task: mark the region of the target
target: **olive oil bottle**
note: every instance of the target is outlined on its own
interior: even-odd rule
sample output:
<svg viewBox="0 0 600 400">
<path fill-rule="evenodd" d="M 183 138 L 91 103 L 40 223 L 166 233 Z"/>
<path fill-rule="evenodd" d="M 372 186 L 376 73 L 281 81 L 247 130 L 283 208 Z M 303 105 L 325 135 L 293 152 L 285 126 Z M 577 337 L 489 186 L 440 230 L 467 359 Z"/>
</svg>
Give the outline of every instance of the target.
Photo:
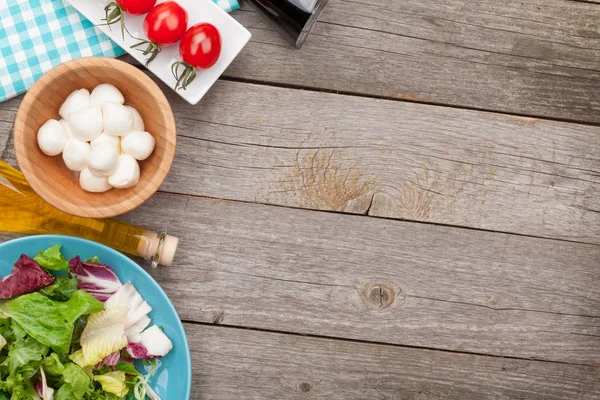
<svg viewBox="0 0 600 400">
<path fill-rule="evenodd" d="M 163 233 L 152 232 L 114 219 L 93 219 L 74 216 L 63 212 L 51 206 L 35 193 L 27 183 L 22 173 L 4 162 L 0 161 L 0 231 L 33 234 L 61 234 L 80 237 L 99 242 L 128 254 L 140 256 L 149 261 L 154 268 L 158 265 L 171 266 L 178 243 L 178 239 Z"/>
</svg>

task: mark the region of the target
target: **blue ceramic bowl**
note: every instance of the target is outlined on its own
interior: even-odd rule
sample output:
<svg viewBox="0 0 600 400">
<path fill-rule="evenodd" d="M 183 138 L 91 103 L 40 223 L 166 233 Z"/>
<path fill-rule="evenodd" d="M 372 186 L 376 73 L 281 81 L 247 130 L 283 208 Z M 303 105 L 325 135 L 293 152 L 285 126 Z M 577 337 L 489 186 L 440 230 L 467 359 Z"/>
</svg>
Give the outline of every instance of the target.
<svg viewBox="0 0 600 400">
<path fill-rule="evenodd" d="M 14 263 L 23 253 L 31 257 L 35 256 L 37 252 L 56 244 L 62 245 L 62 254 L 68 259 L 78 255 L 84 260 L 97 255 L 101 263 L 111 266 L 123 283 L 131 281 L 142 296 L 153 308 L 149 315 L 153 323 L 163 327 L 165 333 L 173 343 L 173 348 L 170 353 L 160 359 L 161 364 L 157 371 L 150 380 L 150 385 L 163 400 L 189 400 L 191 393 L 191 361 L 190 352 L 183 326 L 174 307 L 162 289 L 150 275 L 137 264 L 130 259 L 116 251 L 101 244 L 80 238 L 58 235 L 39 235 L 26 237 L 0 243 L 0 275 L 5 276 L 11 273 Z"/>
</svg>

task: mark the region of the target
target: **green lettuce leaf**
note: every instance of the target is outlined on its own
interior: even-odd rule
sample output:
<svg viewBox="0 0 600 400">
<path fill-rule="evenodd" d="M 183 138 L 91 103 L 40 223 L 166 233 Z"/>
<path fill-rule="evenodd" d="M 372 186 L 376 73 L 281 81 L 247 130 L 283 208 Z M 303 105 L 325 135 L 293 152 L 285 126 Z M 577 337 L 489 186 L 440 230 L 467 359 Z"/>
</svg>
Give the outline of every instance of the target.
<svg viewBox="0 0 600 400">
<path fill-rule="evenodd" d="M 135 367 L 132 363 L 125 362 L 121 361 L 122 362 L 118 362 L 115 366 L 115 369 L 121 371 L 125 372 L 127 374 L 136 376 L 140 376 L 141 374 Z"/>
<path fill-rule="evenodd" d="M 32 337 L 41 343 L 51 348 L 58 353 L 65 354 L 69 352 L 75 322 L 80 316 L 100 311 L 104 308 L 103 304 L 83 290 L 76 290 L 67 302 L 57 302 L 38 292 L 28 294 L 0 303 L 0 311 L 14 320 Z"/>
<path fill-rule="evenodd" d="M 97 388 L 92 392 L 88 393 L 85 398 L 87 400 L 119 400 L 123 397 L 119 397 L 111 393 L 106 392 L 102 389 L 101 388 Z M 1 397 L 0 400 L 2 400 Z"/>
<path fill-rule="evenodd" d="M 74 328 L 72 337 L 71 342 L 71 352 L 73 352 L 80 348 L 80 339 L 81 335 L 87 324 L 88 315 L 84 315 L 76 320 L 74 324 Z"/>
<path fill-rule="evenodd" d="M 14 335 L 12 326 L 12 322 L 10 319 L 6 318 L 7 319 L 0 319 L 0 334 L 4 337 L 9 341 L 15 340 L 14 339 Z"/>
<path fill-rule="evenodd" d="M 41 292 L 50 298 L 57 301 L 65 301 L 69 300 L 74 292 L 78 289 L 77 284 L 77 280 L 75 277 L 67 275 L 62 276 L 58 276 L 52 284 L 46 287 L 41 289 Z"/>
<path fill-rule="evenodd" d="M 62 376 L 65 367 L 61 361 L 56 353 L 52 353 L 44 359 L 42 365 L 47 376 Z"/>
<path fill-rule="evenodd" d="M 54 400 L 78 400 L 78 398 L 73 394 L 72 389 L 70 385 L 64 384 L 66 385 L 61 386 L 58 391 L 55 392 L 54 396 Z"/>
<path fill-rule="evenodd" d="M 45 250 L 39 251 L 37 255 L 33 259 L 42 267 L 48 270 L 61 271 L 68 271 L 69 267 L 68 262 L 62 255 L 60 251 L 61 245 L 54 245 Z"/>
<path fill-rule="evenodd" d="M 99 258 L 97 256 L 93 256 L 95 257 L 92 257 L 86 260 L 86 262 L 96 264 L 100 263 L 99 262 Z"/>
<path fill-rule="evenodd" d="M 19 367 L 27 364 L 32 361 L 40 361 L 48 352 L 48 347 L 42 344 L 32 337 L 28 337 L 25 339 L 18 337 L 15 342 L 9 344 L 8 349 L 9 349 L 8 354 L 2 365 L 8 367 L 10 373 L 12 373 Z"/>
<path fill-rule="evenodd" d="M 102 375 L 98 375 L 94 376 L 94 380 L 100 383 L 103 389 L 107 392 L 112 393 L 120 397 L 127 395 L 129 391 L 125 383 L 126 377 L 125 372 L 121 371 L 111 371 L 113 372 L 108 372 Z"/>
<path fill-rule="evenodd" d="M 78 366 L 72 363 L 68 363 L 63 370 L 63 384 L 56 394 L 56 400 L 76 398 L 74 399 L 80 399 L 90 390 L 90 377 L 85 372 L 85 371 Z"/>
<path fill-rule="evenodd" d="M 38 361 L 34 361 L 17 368 L 4 380 L 0 382 L 0 390 L 12 394 L 10 398 L 12 400 L 33 400 L 31 399 L 39 400 L 39 397 L 32 384 L 31 379 L 39 370 L 40 362 Z"/>
</svg>

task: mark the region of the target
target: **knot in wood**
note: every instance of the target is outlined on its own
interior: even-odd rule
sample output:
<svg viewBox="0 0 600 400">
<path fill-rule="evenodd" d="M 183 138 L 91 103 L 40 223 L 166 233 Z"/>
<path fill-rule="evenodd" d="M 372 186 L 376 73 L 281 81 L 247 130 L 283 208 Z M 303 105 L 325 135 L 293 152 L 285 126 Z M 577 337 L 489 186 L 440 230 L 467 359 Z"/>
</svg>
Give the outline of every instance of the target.
<svg viewBox="0 0 600 400">
<path fill-rule="evenodd" d="M 388 285 L 380 283 L 366 285 L 360 292 L 361 300 L 368 310 L 382 310 L 387 308 L 395 301 L 395 294 L 393 289 Z"/>
<path fill-rule="evenodd" d="M 298 388 L 301 392 L 305 393 L 309 392 L 312 388 L 312 386 L 307 382 L 302 382 L 298 384 Z"/>
</svg>

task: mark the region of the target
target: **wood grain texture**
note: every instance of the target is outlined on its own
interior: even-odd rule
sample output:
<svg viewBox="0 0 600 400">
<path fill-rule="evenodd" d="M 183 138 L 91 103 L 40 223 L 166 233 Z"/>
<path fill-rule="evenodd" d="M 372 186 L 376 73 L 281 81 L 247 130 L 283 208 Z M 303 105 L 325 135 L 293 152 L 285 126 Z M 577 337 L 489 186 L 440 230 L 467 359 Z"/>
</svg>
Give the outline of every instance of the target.
<svg viewBox="0 0 600 400">
<path fill-rule="evenodd" d="M 434 106 L 301 91 L 232 82 L 218 82 L 199 106 L 192 107 L 162 85 L 173 107 L 178 127 L 178 156 L 162 188 L 166 191 L 220 198 L 437 223 L 600 244 L 600 128 L 566 123 Z"/>
<path fill-rule="evenodd" d="M 229 199 L 446 224 L 600 244 L 600 128 L 573 124 L 433 106 L 275 88 L 231 82 L 219 82 L 199 107 L 189 107 L 174 94 L 167 94 L 174 107 L 179 133 L 178 158 L 162 188 L 167 191 Z"/>
<path fill-rule="evenodd" d="M 521 360 L 516 360 L 394 347 L 216 327 L 185 324 L 191 347 L 194 370 L 192 399 L 338 399 L 443 399 L 447 400 L 512 399 L 600 399 L 600 368 Z"/>
<path fill-rule="evenodd" d="M 596 95 L 600 89 L 600 35 L 597 22 L 600 18 L 600 9 L 594 4 L 556 0 L 494 1 L 435 0 L 413 1 L 378 0 L 331 0 L 301 51 L 295 50 L 248 6 L 233 15 L 253 33 L 252 40 L 226 73 L 228 77 L 402 99 L 546 117 L 593 122 L 600 122 L 600 105 Z"/>
<path fill-rule="evenodd" d="M 170 106 L 162 92 L 154 82 L 136 68 L 124 62 L 108 58 L 86 57 L 62 63 L 46 73 L 33 85 L 22 99 L 15 119 L 14 130 L 14 145 L 20 168 L 29 183 L 36 193 L 53 206 L 67 213 L 83 217 L 102 218 L 118 215 L 137 207 L 156 192 L 168 173 L 175 154 L 176 138 L 175 122 Z M 61 157 L 50 157 L 41 152 L 37 144 L 37 131 L 47 120 L 58 118 L 58 110 L 65 100 L 73 91 L 83 88 L 90 90 L 102 83 L 114 84 L 125 96 L 126 102 L 134 106 L 141 114 L 148 131 L 152 132 L 156 142 L 155 150 L 148 158 L 140 163 L 141 174 L 139 184 L 127 189 L 113 189 L 103 193 L 90 193 L 80 187 L 77 174 L 67 168 Z"/>
<path fill-rule="evenodd" d="M 9 143 L 12 143 L 12 129 L 14 124 L 14 120 L 18 106 L 23 98 L 20 96 L 0 104 L 0 159 L 6 161 L 9 152 L 14 155 L 14 150 Z"/>
<path fill-rule="evenodd" d="M 184 320 L 231 325 L 458 351 L 600 365 L 600 272 L 597 267 L 600 260 L 599 246 L 380 219 L 159 193 L 137 210 L 122 217 L 130 222 L 147 225 L 152 229 L 166 228 L 181 240 L 173 267 L 154 270 L 153 274 L 167 292 Z"/>
</svg>

